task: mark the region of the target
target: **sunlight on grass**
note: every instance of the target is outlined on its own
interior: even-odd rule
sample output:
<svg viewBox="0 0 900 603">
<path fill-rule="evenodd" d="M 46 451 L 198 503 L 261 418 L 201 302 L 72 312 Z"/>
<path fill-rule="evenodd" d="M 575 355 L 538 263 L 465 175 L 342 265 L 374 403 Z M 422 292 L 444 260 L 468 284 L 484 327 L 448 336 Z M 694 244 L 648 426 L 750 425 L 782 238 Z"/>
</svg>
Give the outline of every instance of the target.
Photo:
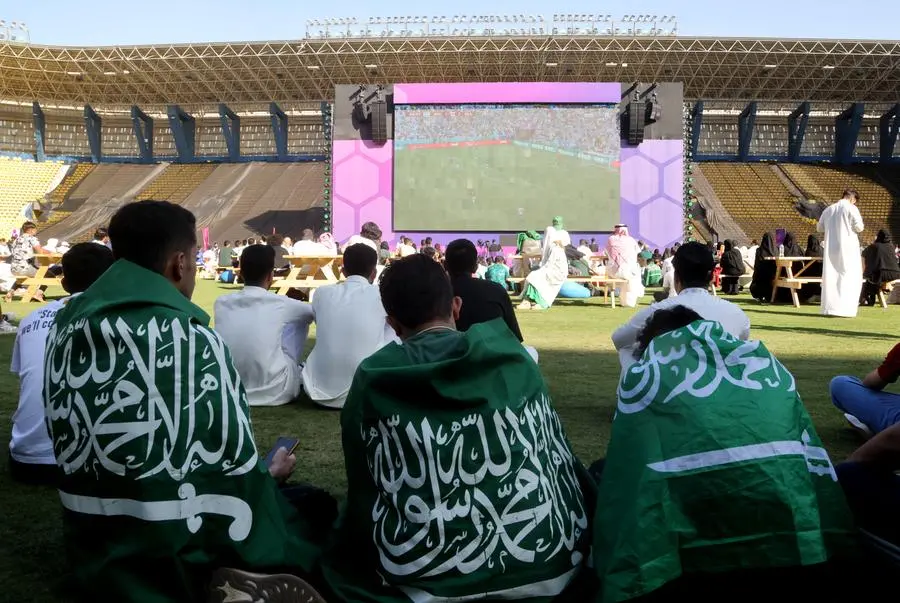
<svg viewBox="0 0 900 603">
<path fill-rule="evenodd" d="M 798 388 L 823 440 L 836 461 L 845 457 L 858 443 L 853 432 L 846 428 L 841 414 L 831 406 L 828 395 L 828 382 L 836 374 L 862 375 L 876 366 L 898 338 L 894 324 L 898 309 L 862 308 L 857 319 L 827 319 L 818 315 L 818 307 L 762 306 L 743 295 L 736 300 L 747 311 L 752 323 L 752 336 L 762 340 L 796 377 Z M 542 370 L 576 452 L 587 463 L 602 455 L 607 445 L 620 366 L 609 335 L 635 312 L 630 308 L 611 309 L 596 299 L 561 302 L 548 312 L 517 312 L 526 342 L 539 350 Z M 5 453 L 0 456 L 0 576 L 0 601 L 41 603 L 60 600 L 61 595 L 53 590 L 66 569 L 60 537 L 60 505 L 55 491 L 19 487 L 7 478 Z M 299 436 L 297 479 L 312 482 L 342 497 L 345 485 L 338 413 L 301 405 L 252 410 L 254 434 L 260 449 L 267 450 L 280 434 Z M 16 378 L 5 371 L 0 379 L 0 431 L 8 442 L 11 416 L 16 406 L 18 386 Z M 206 281 L 198 283 L 194 301 L 211 314 L 215 298 L 233 288 Z M 13 337 L 0 336 L 0 365 L 9 366 Z M 2 310 L 22 315 L 36 308 L 37 304 L 5 304 Z"/>
</svg>

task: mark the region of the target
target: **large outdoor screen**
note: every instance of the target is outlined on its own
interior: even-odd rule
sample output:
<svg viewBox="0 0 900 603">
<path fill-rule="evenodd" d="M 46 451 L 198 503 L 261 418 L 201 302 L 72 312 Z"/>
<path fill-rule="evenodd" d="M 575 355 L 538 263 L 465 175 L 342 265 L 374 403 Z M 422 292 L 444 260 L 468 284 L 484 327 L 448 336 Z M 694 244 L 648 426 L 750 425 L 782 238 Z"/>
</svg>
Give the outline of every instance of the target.
<svg viewBox="0 0 900 603">
<path fill-rule="evenodd" d="M 543 229 L 554 215 L 563 215 L 568 227 L 579 232 L 608 231 L 620 220 L 619 129 L 616 105 L 479 104 L 475 105 L 396 105 L 394 116 L 394 148 L 393 227 L 395 231 L 514 231 Z"/>
</svg>

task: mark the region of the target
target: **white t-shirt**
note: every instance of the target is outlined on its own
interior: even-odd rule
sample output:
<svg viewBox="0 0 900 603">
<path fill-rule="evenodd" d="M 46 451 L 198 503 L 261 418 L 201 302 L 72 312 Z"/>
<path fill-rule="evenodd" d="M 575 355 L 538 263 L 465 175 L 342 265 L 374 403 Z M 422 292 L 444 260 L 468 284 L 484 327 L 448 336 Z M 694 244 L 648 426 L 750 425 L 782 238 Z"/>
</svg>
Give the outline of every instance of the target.
<svg viewBox="0 0 900 603">
<path fill-rule="evenodd" d="M 342 408 L 356 370 L 362 361 L 388 343 L 396 340 L 394 332 L 387 324 L 378 288 L 362 276 L 351 275 L 343 282 L 318 288 L 312 303 L 317 325 L 315 345 L 302 371 L 305 392 L 315 403 L 331 408 Z"/>
<path fill-rule="evenodd" d="M 310 304 L 272 293 L 258 287 L 248 286 L 244 290 L 217 298 L 214 306 L 215 328 L 230 350 L 234 365 L 244 385 L 250 406 L 275 406 L 291 402 L 299 393 L 302 381 L 300 362 L 309 327 L 315 317 Z"/>
<path fill-rule="evenodd" d="M 352 245 L 357 244 L 364 244 L 369 246 L 377 252 L 379 251 L 379 246 L 376 242 L 364 237 L 360 235 L 353 235 L 344 245 L 343 249 L 345 250 Z"/>
<path fill-rule="evenodd" d="M 44 367 L 44 358 L 47 337 L 56 314 L 72 297 L 53 301 L 27 315 L 19 325 L 13 350 L 11 369 L 20 378 L 20 391 L 18 408 L 13 416 L 12 438 L 10 444 L 10 451 L 12 458 L 21 463 L 36 464 L 56 464 L 52 443 L 45 420 L 43 397 Z"/>
</svg>

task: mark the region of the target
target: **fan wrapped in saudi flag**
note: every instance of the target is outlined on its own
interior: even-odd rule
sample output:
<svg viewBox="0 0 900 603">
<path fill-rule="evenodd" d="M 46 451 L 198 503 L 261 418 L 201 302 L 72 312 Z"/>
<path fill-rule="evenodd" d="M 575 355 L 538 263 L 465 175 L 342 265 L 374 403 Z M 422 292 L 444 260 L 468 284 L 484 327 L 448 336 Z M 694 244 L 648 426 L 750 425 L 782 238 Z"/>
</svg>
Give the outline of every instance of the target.
<svg viewBox="0 0 900 603">
<path fill-rule="evenodd" d="M 724 331 L 719 323 L 700 320 L 652 339 L 640 360 L 622 375 L 618 392 L 618 407 L 599 490 L 594 529 L 594 562 L 603 587 L 598 602 L 613 603 L 646 595 L 684 574 L 817 565 L 855 548 L 852 521 L 832 464 L 799 397 L 793 376 L 759 341 L 740 341 Z"/>
</svg>

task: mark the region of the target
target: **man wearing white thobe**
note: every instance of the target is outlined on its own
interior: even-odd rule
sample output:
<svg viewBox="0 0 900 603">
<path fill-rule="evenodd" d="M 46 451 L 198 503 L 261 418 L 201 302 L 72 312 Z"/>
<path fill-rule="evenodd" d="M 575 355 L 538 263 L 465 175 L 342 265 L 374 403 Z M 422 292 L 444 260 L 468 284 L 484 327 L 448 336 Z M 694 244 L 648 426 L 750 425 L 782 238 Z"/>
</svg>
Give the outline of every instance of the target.
<svg viewBox="0 0 900 603">
<path fill-rule="evenodd" d="M 302 233 L 302 238 L 293 245 L 290 250 L 291 255 L 300 257 L 321 256 L 326 256 L 333 255 L 325 246 L 315 240 L 314 232 L 310 229 L 304 229 Z"/>
<path fill-rule="evenodd" d="M 243 250 L 240 260 L 240 269 L 245 282 L 244 290 L 218 298 L 214 305 L 215 329 L 230 349 L 234 365 L 246 390 L 249 406 L 276 406 L 289 403 L 299 396 L 302 380 L 300 363 L 309 328 L 314 318 L 312 305 L 269 292 L 274 277 L 275 249 L 268 245 L 251 245 Z"/>
<path fill-rule="evenodd" d="M 852 189 L 846 189 L 841 200 L 825 209 L 819 221 L 817 231 L 825 235 L 823 261 L 821 307 L 821 313 L 826 316 L 845 317 L 856 317 L 858 310 L 860 294 L 863 281 L 863 269 L 858 234 L 864 230 L 863 220 L 857 207 L 858 193 Z"/>
<path fill-rule="evenodd" d="M 636 361 L 634 354 L 639 336 L 649 319 L 656 311 L 681 306 L 691 309 L 705 319 L 719 322 L 725 331 L 738 339 L 747 340 L 750 334 L 750 320 L 739 306 L 709 293 L 709 288 L 715 263 L 712 254 L 706 246 L 700 243 L 694 242 L 682 245 L 676 253 L 673 260 L 674 272 L 674 289 L 676 295 L 655 303 L 635 314 L 630 321 L 615 331 L 611 337 L 619 355 L 620 363 L 624 372 Z"/>
<path fill-rule="evenodd" d="M 312 303 L 316 319 L 316 343 L 302 371 L 303 388 L 313 402 L 324 407 L 336 409 L 342 408 L 357 368 L 363 360 L 396 338 L 393 330 L 387 323 L 378 288 L 374 284 L 378 254 L 366 244 L 358 244 L 345 248 L 343 258 L 343 270 L 346 280 L 340 283 L 319 288 Z"/>
</svg>

